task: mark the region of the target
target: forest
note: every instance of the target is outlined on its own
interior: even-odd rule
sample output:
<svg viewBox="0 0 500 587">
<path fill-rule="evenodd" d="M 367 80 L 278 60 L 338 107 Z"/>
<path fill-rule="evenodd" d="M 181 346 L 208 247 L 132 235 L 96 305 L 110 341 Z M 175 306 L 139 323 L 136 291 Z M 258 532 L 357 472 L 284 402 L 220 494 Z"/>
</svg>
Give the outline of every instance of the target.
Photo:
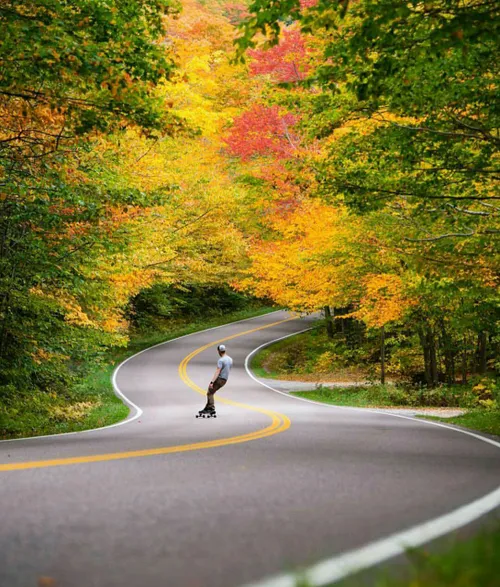
<svg viewBox="0 0 500 587">
<path fill-rule="evenodd" d="M 78 395 L 85 373 L 127 351 L 141 330 L 155 331 L 165 338 L 173 326 L 214 313 L 224 315 L 247 308 L 280 307 L 303 313 L 323 312 L 328 337 L 351 332 L 350 349 L 365 346 L 365 360 L 383 384 L 388 377 L 429 390 L 458 385 L 475 387 L 478 408 L 500 414 L 500 333 L 499 280 L 500 191 L 498 70 L 499 6 L 492 0 L 338 0 L 251 0 L 247 2 L 176 0 L 0 0 L 0 386 L 0 437 L 17 433 L 16 421 L 23 411 L 47 410 L 52 418 L 70 418 L 63 406 L 86 404 Z"/>
</svg>

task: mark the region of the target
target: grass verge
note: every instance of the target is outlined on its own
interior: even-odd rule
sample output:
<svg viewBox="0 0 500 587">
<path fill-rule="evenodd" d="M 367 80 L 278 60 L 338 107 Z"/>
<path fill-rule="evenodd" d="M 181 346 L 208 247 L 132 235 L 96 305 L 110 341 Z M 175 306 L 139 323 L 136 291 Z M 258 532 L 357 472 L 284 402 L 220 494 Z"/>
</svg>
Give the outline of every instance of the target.
<svg viewBox="0 0 500 587">
<path fill-rule="evenodd" d="M 497 521 L 494 525 L 482 531 L 474 538 L 463 540 L 455 537 L 444 551 L 430 553 L 425 549 L 421 548 L 409 551 L 407 555 L 412 566 L 403 578 L 390 572 L 382 574 L 372 584 L 376 587 L 495 587 L 499 585 L 500 567 L 500 525 Z M 356 587 L 359 583 L 355 577 L 336 584 L 337 587 Z"/>
<path fill-rule="evenodd" d="M 315 391 L 298 392 L 292 394 L 308 399 L 336 405 L 362 407 L 405 407 L 409 408 L 430 407 L 456 407 L 467 408 L 474 404 L 475 399 L 470 389 L 459 386 L 444 386 L 434 389 L 407 387 L 391 384 L 375 384 L 371 385 L 347 386 L 330 387 L 320 385 Z"/>
<path fill-rule="evenodd" d="M 250 367 L 252 371 L 257 377 L 278 379 L 286 374 L 283 371 L 276 368 L 274 364 L 269 365 L 269 359 L 273 357 L 277 353 L 289 346 L 289 339 L 284 339 L 286 340 L 276 342 L 262 349 L 254 355 L 251 360 Z M 298 334 L 293 337 L 294 340 L 299 339 L 302 335 Z"/>
<path fill-rule="evenodd" d="M 418 416 L 420 417 L 437 421 L 442 421 L 489 434 L 500 436 L 500 410 L 484 410 L 479 409 L 475 410 L 472 410 L 460 416 L 449 418 L 445 418 L 426 416 Z"/>
<path fill-rule="evenodd" d="M 500 394 L 499 387 L 491 375 L 476 375 L 471 377 L 467 385 L 457 384 L 451 385 L 443 384 L 432 389 L 403 382 L 382 384 L 353 384 L 352 378 L 336 377 L 334 372 L 328 373 L 328 378 L 323 378 L 327 367 L 322 362 L 325 357 L 334 367 L 336 362 L 325 349 L 329 343 L 319 331 L 314 330 L 275 343 L 263 349 L 252 358 L 251 368 L 258 377 L 300 381 L 308 380 L 339 381 L 334 387 L 325 382 L 312 391 L 298 391 L 291 394 L 307 399 L 334 405 L 373 408 L 462 408 L 468 410 L 464 415 L 449 417 L 427 416 L 422 417 L 442 421 L 494 435 L 500 435 Z M 325 367 L 324 372 L 317 367 Z"/>
<path fill-rule="evenodd" d="M 314 391 L 300 392 L 292 392 L 291 394 L 302 398 L 334 405 L 344 406 L 373 408 L 406 407 L 410 408 L 427 407 L 432 407 L 432 402 L 424 401 L 417 403 L 407 403 L 406 398 L 406 392 L 394 386 L 373 385 L 368 387 L 325 388 L 321 387 Z M 500 436 L 500 410 L 482 409 L 472 409 L 462 415 L 450 417 L 442 417 L 427 415 L 419 415 L 415 417 L 436 421 L 439 421 L 490 434 Z"/>
<path fill-rule="evenodd" d="M 188 323 L 178 323 L 167 330 L 156 332 L 134 333 L 127 347 L 110 351 L 107 362 L 98 366 L 91 366 L 86 377 L 72 389 L 63 394 L 48 393 L 37 391 L 24 395 L 18 392 L 7 398 L 4 404 L 0 405 L 0 439 L 19 438 L 80 431 L 111 425 L 125 419 L 130 410 L 114 393 L 111 377 L 115 367 L 129 356 L 156 344 L 209 328 L 275 311 L 276 308 L 263 307 L 237 311 L 223 316 L 216 316 L 200 321 Z"/>
<path fill-rule="evenodd" d="M 377 385 L 371 386 L 349 387 L 338 387 L 332 388 L 320 386 L 315 391 L 297 392 L 292 392 L 289 394 L 307 399 L 334 405 L 358 407 L 381 407 L 401 405 L 391 394 L 389 389 L 385 386 Z"/>
</svg>

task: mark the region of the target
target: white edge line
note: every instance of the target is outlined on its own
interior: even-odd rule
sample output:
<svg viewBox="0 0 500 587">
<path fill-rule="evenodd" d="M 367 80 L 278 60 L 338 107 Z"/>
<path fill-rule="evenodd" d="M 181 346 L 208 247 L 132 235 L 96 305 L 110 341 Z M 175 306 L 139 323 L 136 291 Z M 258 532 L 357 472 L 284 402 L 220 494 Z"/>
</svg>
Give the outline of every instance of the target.
<svg viewBox="0 0 500 587">
<path fill-rule="evenodd" d="M 293 573 L 278 574 L 244 586 L 245 587 L 296 587 L 298 579 L 305 580 L 313 587 L 322 587 L 341 580 L 355 573 L 372 567 L 398 555 L 404 554 L 408 548 L 418 547 L 464 526 L 470 523 L 500 506 L 500 486 L 486 495 L 451 512 L 382 539 L 370 543 L 362 547 L 345 552 L 319 562 L 307 569 Z M 279 341 L 310 330 L 309 328 L 267 342 L 253 350 L 245 359 L 245 368 L 248 374 L 253 380 L 271 390 L 291 399 L 315 404 L 327 408 L 368 412 L 401 418 L 424 424 L 437 426 L 470 436 L 499 448 L 500 442 L 475 433 L 445 424 L 392 413 L 387 411 L 327 404 L 291 395 L 276 389 L 255 377 L 251 371 L 249 365 L 251 358 L 261 349 Z"/>
<path fill-rule="evenodd" d="M 0 445 L 7 443 L 35 440 L 39 439 L 81 434 L 98 431 L 102 431 L 131 423 L 140 417 L 143 413 L 142 409 L 130 400 L 120 389 L 116 380 L 119 369 L 126 363 L 139 355 L 157 347 L 168 344 L 187 337 L 218 329 L 235 324 L 252 320 L 287 310 L 278 310 L 247 318 L 208 328 L 187 334 L 153 345 L 134 354 L 127 358 L 115 368 L 112 377 L 112 382 L 115 394 L 129 407 L 136 411 L 133 416 L 128 415 L 125 419 L 117 423 L 106 426 L 78 431 L 35 436 L 0 440 Z"/>
</svg>

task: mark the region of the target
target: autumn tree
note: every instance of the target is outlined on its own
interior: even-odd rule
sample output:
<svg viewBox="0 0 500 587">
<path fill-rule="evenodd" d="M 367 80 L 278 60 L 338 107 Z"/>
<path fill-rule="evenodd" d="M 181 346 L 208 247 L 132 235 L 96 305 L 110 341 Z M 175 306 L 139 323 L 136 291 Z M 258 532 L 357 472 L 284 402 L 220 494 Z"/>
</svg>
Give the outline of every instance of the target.
<svg viewBox="0 0 500 587">
<path fill-rule="evenodd" d="M 292 18 L 301 23 L 302 31 L 321 36 L 324 30 L 324 59 L 310 76 L 327 91 L 317 99 L 315 132 L 341 139 L 335 141 L 320 171 L 326 193 L 342 193 L 350 205 L 365 210 L 395 204 L 413 226 L 414 238 L 426 242 L 474 237 L 487 243 L 498 233 L 495 186 L 497 181 L 498 143 L 498 114 L 495 104 L 496 53 L 498 33 L 498 7 L 493 3 L 444 0 L 427 6 L 414 0 L 403 7 L 396 1 L 322 2 L 304 4 L 291 0 L 285 3 L 255 2 L 250 7 L 253 17 L 246 22 L 245 35 L 238 41 L 242 47 L 255 44 L 251 39 L 256 31 L 272 31 L 273 51 L 281 44 L 280 18 Z M 343 132 L 353 121 L 352 132 Z"/>
<path fill-rule="evenodd" d="M 250 50 L 248 53 L 251 58 L 250 67 L 250 71 L 251 75 L 269 75 L 274 81 L 284 83 L 290 83 L 303 81 L 306 77 L 310 69 L 307 48 L 302 33 L 297 29 L 284 29 L 279 43 L 276 45 L 266 50 Z"/>
<path fill-rule="evenodd" d="M 376 238 L 397 257 L 404 274 L 413 275 L 412 288 L 395 287 L 392 298 L 409 295 L 419 300 L 407 321 L 419 334 L 428 385 L 436 385 L 442 364 L 449 382 L 456 379 L 455 367 L 461 353 L 464 380 L 468 371 L 483 370 L 494 352 L 498 318 L 492 308 L 486 309 L 480 300 L 496 299 L 498 266 L 498 115 L 493 94 L 497 91 L 496 52 L 498 33 L 498 8 L 493 2 L 462 2 L 447 0 L 432 3 L 410 2 L 403 6 L 394 0 L 349 2 L 256 0 L 249 5 L 250 15 L 237 42 L 241 52 L 249 48 L 250 59 L 268 49 L 270 59 L 282 42 L 285 22 L 321 48 L 323 55 L 297 85 L 315 90 L 298 104 L 296 88 L 291 97 L 301 116 L 297 129 L 303 145 L 316 140 L 319 156 L 303 161 L 314 169 L 317 188 L 313 194 L 329 204 L 341 203 L 364 217 L 380 219 Z M 366 281 L 367 290 L 357 301 L 357 317 L 378 323 L 384 316 L 388 283 L 378 292 Z M 263 34 L 268 42 L 260 49 L 256 48 Z"/>
<path fill-rule="evenodd" d="M 127 226 L 141 214 L 141 210 L 157 201 L 160 196 L 122 185 L 110 172 L 110 162 L 98 154 L 101 133 L 122 133 L 130 126 L 157 137 L 174 132 L 180 125 L 153 88 L 171 75 L 174 65 L 166 47 L 158 42 L 164 33 L 164 18 L 178 7 L 171 1 L 118 1 L 99 6 L 93 2 L 20 2 L 12 0 L 0 4 L 1 49 L 0 102 L 1 129 L 0 134 L 0 383 L 3 389 L 29 389 L 34 386 L 44 389 L 63 390 L 73 377 L 67 366 L 98 355 L 107 344 L 119 342 L 120 330 L 116 312 L 115 290 L 109 288 L 109 259 L 122 254 L 130 239 Z"/>
<path fill-rule="evenodd" d="M 281 111 L 278 107 L 267 106 L 260 104 L 255 104 L 251 108 L 235 119 L 232 129 L 226 140 L 229 153 L 240 157 L 244 160 L 256 155 L 269 155 L 279 159 L 288 157 L 296 147 L 297 138 L 293 132 L 293 126 L 296 122 L 296 117 L 289 113 Z"/>
</svg>

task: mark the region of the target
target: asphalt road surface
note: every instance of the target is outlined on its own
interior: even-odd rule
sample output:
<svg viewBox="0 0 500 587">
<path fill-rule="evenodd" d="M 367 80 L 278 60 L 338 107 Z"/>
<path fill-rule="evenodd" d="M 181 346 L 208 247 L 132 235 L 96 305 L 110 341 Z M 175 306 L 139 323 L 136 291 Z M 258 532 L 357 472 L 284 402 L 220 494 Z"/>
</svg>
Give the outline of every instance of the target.
<svg viewBox="0 0 500 587">
<path fill-rule="evenodd" d="M 181 338 L 137 355 L 120 367 L 115 381 L 124 394 L 144 412 L 124 425 L 84 433 L 0 443 L 0 586 L 5 587 L 53 586 L 58 587 L 236 587 L 288 569 L 307 565 L 440 516 L 493 491 L 500 483 L 500 449 L 458 432 L 412 420 L 362 410 L 329 408 L 277 394 L 250 378 L 244 368 L 245 357 L 260 344 L 308 327 L 307 319 L 286 320 L 290 315 L 279 312 Z M 218 418 L 197 420 L 194 414 L 205 405 L 202 393 L 213 374 L 217 361 L 216 344 L 223 338 L 235 363 L 228 385 L 216 395 Z"/>
</svg>

